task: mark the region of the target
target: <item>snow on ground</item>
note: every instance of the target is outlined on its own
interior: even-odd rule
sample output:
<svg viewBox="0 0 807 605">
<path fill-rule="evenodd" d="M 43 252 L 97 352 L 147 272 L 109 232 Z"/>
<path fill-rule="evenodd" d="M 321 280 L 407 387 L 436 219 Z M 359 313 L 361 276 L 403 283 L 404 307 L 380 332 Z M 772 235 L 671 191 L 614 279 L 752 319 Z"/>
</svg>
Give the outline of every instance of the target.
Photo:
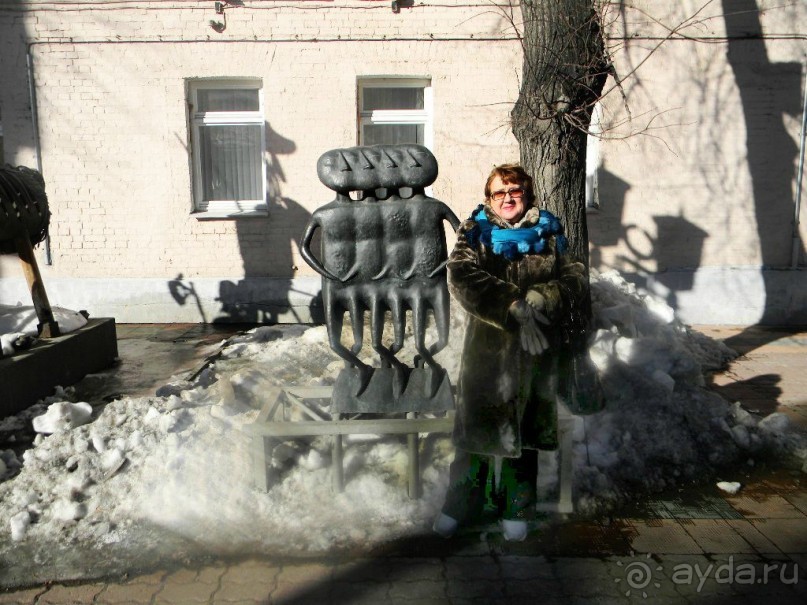
<svg viewBox="0 0 807 605">
<path fill-rule="evenodd" d="M 89 413 L 86 404 L 70 401 L 69 389 L 0 424 L 0 432 L 13 432 L 33 421 L 41 432 L 21 457 L 11 450 L 0 452 L 0 529 L 0 585 L 18 585 L 46 579 L 89 578 L 193 557 L 235 554 L 320 555 L 338 551 L 363 549 L 428 531 L 447 487 L 447 468 L 453 452 L 448 436 L 431 436 L 422 440 L 423 497 L 415 502 L 407 497 L 406 439 L 380 436 L 346 436 L 344 493 L 331 493 L 330 439 L 312 438 L 282 443 L 272 449 L 272 466 L 278 480 L 267 494 L 254 488 L 250 438 L 244 430 L 281 385 L 331 385 L 343 364 L 329 348 L 325 327 L 261 327 L 227 341 L 220 357 L 193 381 L 168 384 L 153 397 L 119 399 Z M 703 373 L 723 367 L 734 354 L 723 345 L 680 325 L 664 302 L 639 292 L 614 272 L 592 278 L 593 302 L 598 329 L 590 351 L 600 373 L 608 403 L 605 412 L 575 419 L 575 510 L 590 515 L 618 505 L 634 495 L 709 476 L 723 465 L 773 453 L 803 463 L 807 450 L 804 436 L 790 429 L 786 416 L 777 413 L 761 420 L 704 388 Z M 436 357 L 456 383 L 462 340 L 463 313 L 453 310 L 451 344 Z M 414 352 L 411 336 L 399 357 L 411 365 Z M 327 401 L 318 411 L 327 415 Z"/>
<path fill-rule="evenodd" d="M 26 348 L 30 346 L 30 339 L 38 335 L 38 325 L 39 321 L 34 306 L 23 306 L 21 303 L 17 305 L 0 305 L 0 345 L 2 349 L 1 357 L 10 356 L 17 352 L 16 342 L 21 336 L 29 338 L 23 341 Z M 87 323 L 86 317 L 80 313 L 58 307 L 52 307 L 52 313 L 59 326 L 61 333 L 65 334 L 78 329 Z"/>
</svg>

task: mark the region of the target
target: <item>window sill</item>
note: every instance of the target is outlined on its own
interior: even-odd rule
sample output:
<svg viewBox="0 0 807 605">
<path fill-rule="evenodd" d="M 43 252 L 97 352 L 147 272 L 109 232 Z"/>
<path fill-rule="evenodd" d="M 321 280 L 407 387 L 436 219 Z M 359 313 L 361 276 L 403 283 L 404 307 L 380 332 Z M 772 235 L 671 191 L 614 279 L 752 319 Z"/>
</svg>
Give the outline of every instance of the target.
<svg viewBox="0 0 807 605">
<path fill-rule="evenodd" d="M 199 211 L 191 213 L 191 216 L 199 220 L 230 220 L 243 219 L 264 218 L 268 218 L 268 210 L 254 210 L 230 211 Z"/>
</svg>

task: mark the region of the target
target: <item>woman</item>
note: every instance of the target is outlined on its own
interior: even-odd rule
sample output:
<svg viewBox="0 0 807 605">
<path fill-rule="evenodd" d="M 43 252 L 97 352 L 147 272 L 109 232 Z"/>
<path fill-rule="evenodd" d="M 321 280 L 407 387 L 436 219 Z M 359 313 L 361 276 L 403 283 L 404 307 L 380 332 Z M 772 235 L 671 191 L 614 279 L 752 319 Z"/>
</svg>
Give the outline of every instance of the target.
<svg viewBox="0 0 807 605">
<path fill-rule="evenodd" d="M 485 200 L 457 230 L 457 243 L 448 261 L 449 283 L 452 293 L 469 314 L 460 374 L 454 438 L 456 453 L 450 468 L 450 485 L 444 506 L 434 525 L 434 530 L 447 538 L 461 525 L 494 513 L 501 518 L 505 539 L 522 540 L 527 536 L 527 521 L 534 509 L 537 474 L 537 449 L 557 449 L 555 396 L 557 388 L 556 352 L 561 343 L 573 310 L 586 294 L 588 283 L 584 265 L 565 256 L 566 242 L 561 224 L 554 215 L 535 206 L 532 179 L 519 165 L 507 164 L 494 168 L 485 184 Z"/>
</svg>

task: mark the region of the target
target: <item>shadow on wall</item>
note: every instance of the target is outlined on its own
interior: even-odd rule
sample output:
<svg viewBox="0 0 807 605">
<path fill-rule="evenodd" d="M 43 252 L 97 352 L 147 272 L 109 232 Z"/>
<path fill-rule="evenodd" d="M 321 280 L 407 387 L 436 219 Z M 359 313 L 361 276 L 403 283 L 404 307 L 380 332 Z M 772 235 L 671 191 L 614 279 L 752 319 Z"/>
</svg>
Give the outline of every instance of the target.
<svg viewBox="0 0 807 605">
<path fill-rule="evenodd" d="M 656 224 L 656 237 L 634 224 L 627 224 L 623 216 L 626 195 L 630 188 L 628 183 L 601 167 L 598 173 L 600 198 L 604 201 L 594 220 L 589 220 L 589 233 L 591 246 L 591 266 L 603 267 L 601 247 L 622 244 L 631 252 L 631 256 L 617 256 L 618 266 L 622 268 L 628 267 L 632 274 L 624 276 L 637 285 L 664 297 L 668 305 L 676 310 L 678 301 L 677 292 L 691 290 L 694 286 L 695 269 L 700 266 L 704 243 L 709 234 L 682 216 L 657 215 L 653 217 Z M 667 273 L 670 268 L 693 269 L 691 273 L 685 272 Z"/>
<path fill-rule="evenodd" d="M 168 282 L 169 293 L 179 306 L 183 306 L 189 303 L 194 303 L 200 315 L 202 324 L 208 322 L 201 299 L 193 281 L 188 280 L 186 281 L 183 274 L 179 273 L 175 279 Z"/>
<path fill-rule="evenodd" d="M 297 269 L 294 265 L 293 251 L 298 249 L 300 237 L 311 216 L 309 212 L 293 199 L 281 196 L 282 184 L 286 179 L 278 156 L 293 154 L 296 150 L 295 143 L 274 131 L 267 122 L 265 143 L 266 153 L 266 201 L 268 215 L 234 219 L 243 267 L 243 278 L 237 281 L 223 280 L 219 282 L 217 300 L 221 308 L 210 318 L 205 311 L 204 300 L 209 298 L 211 293 L 200 293 L 193 282 L 180 273 L 176 278 L 168 282 L 169 293 L 179 306 L 196 305 L 202 323 L 226 323 L 269 324 L 278 323 L 282 315 L 292 314 L 286 319 L 306 324 L 321 306 L 316 304 L 316 300 L 309 303 L 310 311 L 302 316 L 296 314 L 290 297 L 293 292 L 293 278 Z M 310 294 L 303 293 L 307 299 Z"/>
<path fill-rule="evenodd" d="M 722 0 L 728 43 L 727 57 L 734 73 L 743 109 L 746 132 L 747 159 L 752 181 L 755 213 L 760 244 L 762 264 L 767 268 L 786 268 L 791 266 L 791 260 L 795 259 L 797 265 L 805 260 L 803 242 L 793 242 L 792 233 L 794 215 L 793 186 L 798 145 L 785 129 L 784 115 L 799 117 L 802 109 L 801 86 L 802 66 L 796 62 L 772 63 L 769 59 L 764 38 L 759 9 L 756 0 Z M 766 293 L 765 309 L 758 323 L 762 325 L 773 323 L 779 319 L 773 315 L 772 274 L 767 270 L 763 275 Z"/>
<path fill-rule="evenodd" d="M 236 219 L 236 227 L 240 252 L 242 257 L 244 278 L 237 282 L 226 280 L 220 282 L 218 300 L 222 306 L 217 316 L 213 319 L 213 323 L 278 323 L 281 315 L 290 313 L 292 321 L 304 323 L 310 320 L 296 313 L 290 296 L 294 293 L 292 280 L 297 270 L 294 260 L 294 251 L 299 250 L 299 241 L 311 214 L 294 199 L 282 196 L 282 185 L 286 180 L 279 156 L 294 154 L 297 144 L 277 133 L 266 123 L 266 150 L 268 155 L 266 171 L 266 199 L 269 217 L 259 217 Z M 316 316 L 317 305 L 313 301 L 310 306 L 310 313 Z"/>
</svg>

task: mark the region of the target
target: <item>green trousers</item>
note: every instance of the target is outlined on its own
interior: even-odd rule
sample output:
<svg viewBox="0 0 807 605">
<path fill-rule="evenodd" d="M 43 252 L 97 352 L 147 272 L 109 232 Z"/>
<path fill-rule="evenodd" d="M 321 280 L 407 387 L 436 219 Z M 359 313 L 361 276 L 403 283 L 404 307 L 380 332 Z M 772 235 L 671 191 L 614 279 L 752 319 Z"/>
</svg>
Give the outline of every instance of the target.
<svg viewBox="0 0 807 605">
<path fill-rule="evenodd" d="M 523 450 L 520 458 L 501 458 L 501 469 L 496 473 L 496 461 L 493 457 L 470 453 L 464 450 L 457 449 L 449 470 L 449 486 L 442 512 L 463 524 L 470 525 L 500 518 L 510 520 L 526 520 L 532 518 L 536 499 L 537 465 L 537 450 Z"/>
</svg>

